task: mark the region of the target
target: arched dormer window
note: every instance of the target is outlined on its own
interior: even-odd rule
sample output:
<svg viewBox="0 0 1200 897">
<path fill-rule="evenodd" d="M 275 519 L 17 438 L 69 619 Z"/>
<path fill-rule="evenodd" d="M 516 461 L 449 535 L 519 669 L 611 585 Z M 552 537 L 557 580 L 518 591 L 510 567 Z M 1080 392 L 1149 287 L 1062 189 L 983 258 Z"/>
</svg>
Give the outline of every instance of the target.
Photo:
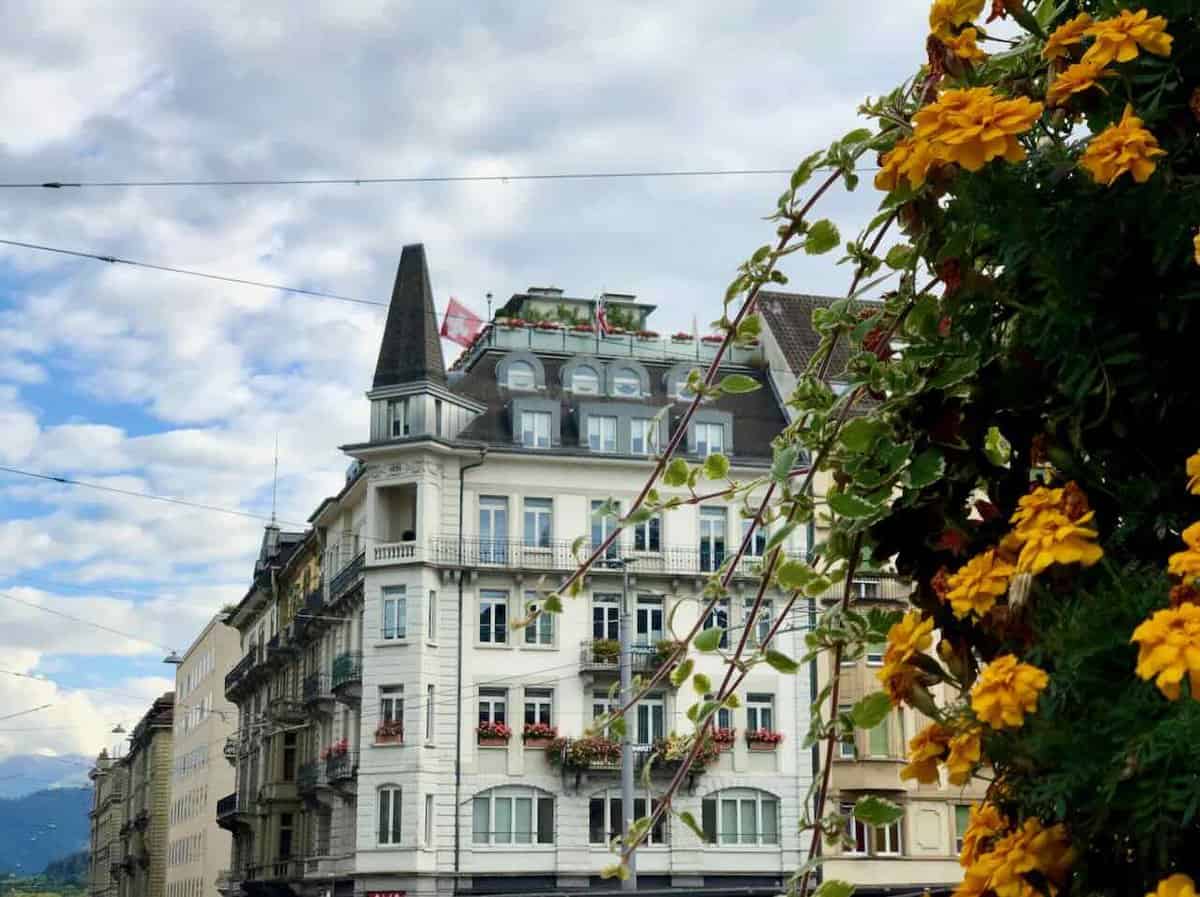
<svg viewBox="0 0 1200 897">
<path fill-rule="evenodd" d="M 642 364 L 632 360 L 624 359 L 610 365 L 607 374 L 607 393 L 615 397 L 636 399 L 650 395 L 649 376 Z"/>
<path fill-rule="evenodd" d="M 497 385 L 514 391 L 531 392 L 545 388 L 545 375 L 542 363 L 532 352 L 512 352 L 500 359 L 496 367 Z"/>
<path fill-rule="evenodd" d="M 522 360 L 518 360 L 509 365 L 507 375 L 507 384 L 511 389 L 532 390 L 536 387 L 535 373 L 531 364 Z"/>
<path fill-rule="evenodd" d="M 566 361 L 559 370 L 563 389 L 579 395 L 601 395 L 604 390 L 606 366 L 602 360 L 589 356 L 579 356 Z"/>
<path fill-rule="evenodd" d="M 583 364 L 576 367 L 572 373 L 570 387 L 573 392 L 585 394 L 598 394 L 600 390 L 600 376 L 598 371 L 590 365 Z"/>
<path fill-rule="evenodd" d="M 670 368 L 665 375 L 665 386 L 668 396 L 674 401 L 691 401 L 695 395 L 687 387 L 689 375 L 694 366 L 689 364 L 677 364 Z"/>
<path fill-rule="evenodd" d="M 472 843 L 481 846 L 518 846 L 536 844 L 553 844 L 555 831 L 554 817 L 555 803 L 553 795 L 531 787 L 501 786 L 477 793 L 472 802 Z"/>
<path fill-rule="evenodd" d="M 707 843 L 731 846 L 778 845 L 780 841 L 779 801 L 776 796 L 763 790 L 746 788 L 732 788 L 711 793 L 702 800 L 702 829 Z"/>
</svg>

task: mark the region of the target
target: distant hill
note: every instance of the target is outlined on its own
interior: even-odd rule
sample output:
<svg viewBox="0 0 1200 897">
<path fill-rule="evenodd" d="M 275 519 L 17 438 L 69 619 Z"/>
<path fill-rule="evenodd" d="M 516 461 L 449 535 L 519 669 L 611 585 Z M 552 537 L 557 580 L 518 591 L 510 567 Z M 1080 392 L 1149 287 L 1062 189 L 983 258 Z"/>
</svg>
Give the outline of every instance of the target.
<svg viewBox="0 0 1200 897">
<path fill-rule="evenodd" d="M 79 755 L 64 755 L 51 757 L 31 754 L 21 754 L 0 758 L 0 798 L 17 797 L 43 789 L 67 787 L 89 787 L 89 782 L 87 775 L 92 759 Z"/>
<path fill-rule="evenodd" d="M 50 881 L 85 886 L 89 868 L 89 854 L 88 850 L 82 850 L 57 860 L 48 863 L 43 873 L 43 877 Z"/>
<path fill-rule="evenodd" d="M 50 863 L 87 848 L 90 835 L 88 813 L 91 807 L 92 793 L 91 788 L 58 788 L 40 791 L 17 798 L 0 799 L 0 873 L 14 873 L 28 875 L 41 873 Z"/>
</svg>

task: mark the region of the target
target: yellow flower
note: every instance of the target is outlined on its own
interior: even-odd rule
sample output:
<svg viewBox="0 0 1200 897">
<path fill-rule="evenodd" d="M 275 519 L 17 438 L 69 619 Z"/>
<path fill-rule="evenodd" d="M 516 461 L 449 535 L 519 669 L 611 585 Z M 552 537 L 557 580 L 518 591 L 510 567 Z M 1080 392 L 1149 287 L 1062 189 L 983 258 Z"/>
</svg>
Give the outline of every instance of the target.
<svg viewBox="0 0 1200 897">
<path fill-rule="evenodd" d="M 1118 124 L 1111 125 L 1098 135 L 1093 136 L 1079 163 L 1088 171 L 1096 182 L 1111 185 L 1122 174 L 1129 172 L 1137 183 L 1144 183 L 1156 169 L 1155 157 L 1165 155 L 1153 134 L 1142 126 L 1142 120 L 1133 115 L 1132 106 L 1126 105 L 1122 119 Z"/>
<path fill-rule="evenodd" d="M 1084 61 L 1070 66 L 1057 77 L 1047 91 L 1047 103 L 1051 106 L 1060 105 L 1073 95 L 1099 86 L 1097 82 L 1102 78 L 1114 77 L 1116 73 L 1097 63 Z"/>
<path fill-rule="evenodd" d="M 1187 488 L 1190 493 L 1194 495 L 1200 495 L 1200 451 L 1187 458 L 1186 465 L 1186 472 L 1189 478 L 1187 484 Z M 1200 232 L 1195 236 L 1195 248 L 1197 260 L 1197 264 L 1200 264 Z"/>
<path fill-rule="evenodd" d="M 963 618 L 972 612 L 981 617 L 987 613 L 1007 590 L 1011 577 L 1016 571 L 1013 565 L 998 557 L 994 550 L 989 550 L 969 560 L 967 564 L 949 577 L 947 581 L 950 590 L 946 597 L 956 617 Z"/>
<path fill-rule="evenodd" d="M 1042 670 L 1032 665 L 1020 663 L 1014 655 L 1008 654 L 997 658 L 984 668 L 971 692 L 971 707 L 980 720 L 995 729 L 1022 726 L 1026 713 L 1032 713 L 1036 710 L 1039 694 L 1048 685 L 1048 675 Z"/>
<path fill-rule="evenodd" d="M 903 781 L 915 778 L 921 784 L 930 784 L 938 782 L 938 763 L 947 754 L 952 734 L 948 729 L 935 722 L 929 725 L 909 741 L 908 763 L 901 771 L 899 777 Z"/>
<path fill-rule="evenodd" d="M 978 862 L 965 870 L 962 881 L 953 892 L 952 897 L 982 897 L 987 892 L 991 869 L 983 864 Z"/>
<path fill-rule="evenodd" d="M 929 15 L 930 31 L 943 41 L 953 33 L 954 29 L 972 21 L 982 13 L 985 0 L 933 0 Z"/>
<path fill-rule="evenodd" d="M 1050 488 L 1042 486 L 1038 486 L 1018 500 L 1018 508 L 1010 519 L 1019 533 L 1022 529 L 1030 525 L 1037 516 L 1047 511 L 1057 511 L 1062 512 L 1064 508 L 1064 490 L 1060 488 Z"/>
<path fill-rule="evenodd" d="M 946 90 L 937 101 L 921 109 L 914 117 L 914 133 L 917 138 L 930 140 L 935 157 L 943 161 L 957 163 L 969 171 L 977 171 L 990 160 L 1001 157 L 1010 162 L 1018 162 L 1026 156 L 1016 136 L 1029 130 L 1042 113 L 1043 105 L 1023 97 L 1009 100 L 999 97 L 988 87 Z"/>
<path fill-rule="evenodd" d="M 1145 897 L 1198 897 L 1194 881 L 1190 876 L 1182 873 L 1176 873 L 1160 881 L 1155 890 L 1148 893 Z"/>
<path fill-rule="evenodd" d="M 1068 55 L 1071 47 L 1081 44 L 1085 32 L 1093 23 L 1092 17 L 1086 13 L 1082 13 L 1060 26 L 1049 36 L 1042 52 L 1043 58 L 1050 60 Z"/>
<path fill-rule="evenodd" d="M 994 844 L 992 851 L 976 863 L 989 871 L 988 888 L 999 897 L 1025 897 L 1036 893 L 1024 875 L 1039 871 L 1055 884 L 1061 884 L 1075 856 L 1061 824 L 1046 829 L 1037 818 L 1026 819 L 1021 828 L 1002 837 Z"/>
<path fill-rule="evenodd" d="M 994 838 L 1007 832 L 1009 825 L 1008 821 L 993 804 L 986 802 L 982 804 L 971 804 L 969 811 L 968 824 L 963 837 L 963 845 L 960 855 L 960 863 L 964 868 L 972 866 L 983 856 L 990 841 Z"/>
<path fill-rule="evenodd" d="M 965 785 L 970 780 L 972 772 L 981 759 L 981 728 L 972 727 L 954 735 L 949 742 L 949 752 L 946 762 L 949 781 L 952 785 L 959 786 Z"/>
<path fill-rule="evenodd" d="M 1098 21 L 1086 30 L 1086 34 L 1095 38 L 1095 42 L 1084 55 L 1084 60 L 1106 64 L 1111 61 L 1126 62 L 1138 57 L 1140 47 L 1150 53 L 1161 56 L 1170 56 L 1173 37 L 1165 32 L 1166 21 L 1162 16 L 1148 17 L 1148 11 L 1143 8 L 1135 13 L 1124 9 L 1114 18 Z"/>
<path fill-rule="evenodd" d="M 1136 672 L 1139 677 L 1146 680 L 1154 679 L 1160 691 L 1170 700 L 1178 700 L 1181 690 L 1180 684 L 1186 672 L 1189 677 L 1192 698 L 1200 701 L 1200 607 L 1190 602 L 1159 611 L 1135 629 L 1131 641 L 1140 644 Z"/>
<path fill-rule="evenodd" d="M 957 57 L 969 62 L 979 62 L 987 59 L 987 54 L 976 45 L 977 33 L 976 29 L 968 27 L 956 36 L 939 37 L 940 42 Z"/>
<path fill-rule="evenodd" d="M 1093 540 L 1099 536 L 1097 531 L 1081 525 L 1090 521 L 1095 512 L 1089 512 L 1073 522 L 1066 514 L 1056 511 L 1041 513 L 1026 527 L 1017 531 L 1024 541 L 1017 563 L 1017 571 L 1038 574 L 1052 564 L 1069 564 L 1078 563 L 1086 567 L 1097 563 L 1103 556 L 1103 551 Z"/>
<path fill-rule="evenodd" d="M 890 152 L 884 155 L 881 161 L 881 169 L 876 175 L 874 183 L 878 189 L 888 191 L 896 189 L 902 179 L 907 179 L 912 189 L 917 189 L 925 182 L 930 168 L 936 163 L 929 142 L 909 137 L 898 141 Z"/>
<path fill-rule="evenodd" d="M 898 706 L 908 698 L 916 684 L 919 671 L 916 667 L 904 662 L 898 663 L 887 663 L 877 672 L 877 677 L 890 698 L 893 705 Z"/>
<path fill-rule="evenodd" d="M 1168 573 L 1189 579 L 1200 575 L 1200 521 L 1193 524 L 1183 531 L 1182 536 L 1184 543 L 1189 547 L 1185 550 L 1171 555 L 1169 559 Z"/>
<path fill-rule="evenodd" d="M 932 644 L 932 631 L 934 623 L 932 618 L 922 620 L 920 611 L 913 610 L 906 613 L 904 617 L 890 628 L 887 637 L 887 646 L 884 659 L 885 663 L 905 663 L 916 654 L 927 650 Z"/>
</svg>

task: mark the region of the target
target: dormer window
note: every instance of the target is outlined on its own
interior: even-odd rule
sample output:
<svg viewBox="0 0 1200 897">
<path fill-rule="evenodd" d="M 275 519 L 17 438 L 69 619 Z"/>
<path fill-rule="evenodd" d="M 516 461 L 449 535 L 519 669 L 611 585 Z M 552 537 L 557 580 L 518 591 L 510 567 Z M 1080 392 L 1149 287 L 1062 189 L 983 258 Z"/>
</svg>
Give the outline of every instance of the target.
<svg viewBox="0 0 1200 897">
<path fill-rule="evenodd" d="M 585 394 L 598 394 L 600 390 L 600 380 L 599 373 L 592 367 L 588 365 L 581 365 L 576 367 L 572 375 L 571 388 L 573 392 Z"/>
<path fill-rule="evenodd" d="M 612 390 L 614 395 L 625 397 L 639 397 L 641 393 L 641 378 L 634 369 L 627 367 L 620 367 L 615 370 L 612 379 Z"/>
<path fill-rule="evenodd" d="M 410 435 L 410 410 L 408 397 L 394 400 L 388 402 L 391 433 L 391 438 L 401 438 Z"/>
<path fill-rule="evenodd" d="M 536 380 L 533 366 L 528 361 L 516 360 L 509 364 L 507 372 L 507 384 L 510 389 L 523 390 L 533 390 L 536 386 Z"/>
<path fill-rule="evenodd" d="M 551 440 L 550 435 L 552 416 L 549 412 L 533 411 L 522 411 L 521 416 L 521 445 L 530 448 L 549 448 Z"/>
</svg>

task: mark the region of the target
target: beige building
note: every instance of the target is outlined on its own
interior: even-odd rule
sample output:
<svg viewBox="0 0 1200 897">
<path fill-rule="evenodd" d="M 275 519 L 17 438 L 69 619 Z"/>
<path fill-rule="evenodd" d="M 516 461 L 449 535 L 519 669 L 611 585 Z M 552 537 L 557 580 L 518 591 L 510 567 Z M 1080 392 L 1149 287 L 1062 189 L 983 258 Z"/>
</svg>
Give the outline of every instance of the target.
<svg viewBox="0 0 1200 897">
<path fill-rule="evenodd" d="M 121 864 L 115 897 L 165 897 L 168 812 L 171 792 L 172 736 L 174 693 L 169 691 L 155 701 L 132 732 L 129 753 L 119 761 L 126 778 L 123 820 L 120 830 Z"/>
<path fill-rule="evenodd" d="M 216 617 L 212 619 L 184 656 L 176 672 L 175 704 L 166 861 L 166 897 L 216 897 L 217 877 L 229 867 L 230 835 L 216 824 L 216 806 L 219 798 L 234 786 L 234 772 L 220 757 L 224 743 L 236 728 L 236 708 L 225 699 L 223 675 L 241 657 L 238 633 Z"/>
<path fill-rule="evenodd" d="M 89 815 L 90 821 L 88 897 L 117 897 L 119 879 L 121 875 L 121 858 L 120 831 L 124 823 L 125 795 L 127 773 L 123 765 L 108 756 L 107 750 L 102 750 L 89 774 L 93 787 L 93 805 Z"/>
</svg>

